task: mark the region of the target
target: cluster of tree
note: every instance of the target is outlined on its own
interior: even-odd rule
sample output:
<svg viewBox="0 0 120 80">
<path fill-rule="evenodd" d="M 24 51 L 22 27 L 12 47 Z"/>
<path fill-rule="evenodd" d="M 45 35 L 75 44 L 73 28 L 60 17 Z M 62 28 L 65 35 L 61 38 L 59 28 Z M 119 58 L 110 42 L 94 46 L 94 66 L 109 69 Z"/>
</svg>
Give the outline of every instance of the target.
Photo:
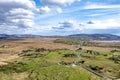
<svg viewBox="0 0 120 80">
<path fill-rule="evenodd" d="M 120 63 L 120 55 L 113 55 L 112 57 L 112 61 L 113 59 L 116 63 Z"/>
<path fill-rule="evenodd" d="M 63 58 L 64 57 L 77 57 L 77 55 L 75 54 L 64 54 Z"/>
<path fill-rule="evenodd" d="M 46 55 L 42 53 L 45 51 L 49 51 L 49 49 L 41 48 L 38 48 L 34 49 L 27 49 L 22 51 L 19 55 L 23 57 L 24 57 L 34 58 L 39 57 Z"/>
<path fill-rule="evenodd" d="M 118 50 L 114 49 L 116 50 L 111 50 L 112 56 L 110 59 L 111 59 L 116 63 L 120 63 L 120 50 Z"/>
<path fill-rule="evenodd" d="M 89 65 L 89 68 L 98 72 L 102 72 L 100 71 L 104 68 L 102 67 L 93 65 Z"/>
<path fill-rule="evenodd" d="M 61 43 L 71 45 L 76 45 L 89 46 L 95 46 L 97 44 L 88 40 L 83 39 L 85 40 L 72 39 L 57 39 L 53 41 L 55 42 L 53 43 Z"/>
<path fill-rule="evenodd" d="M 112 53 L 116 52 L 120 52 L 120 50 L 118 50 L 114 49 L 116 50 L 111 50 Z"/>
<path fill-rule="evenodd" d="M 99 55 L 100 53 L 96 51 L 90 50 L 86 50 L 86 53 L 90 54 Z"/>
<path fill-rule="evenodd" d="M 67 39 L 57 39 L 53 41 L 56 43 L 60 43 L 72 45 L 73 44 L 79 44 L 79 41 L 75 40 Z"/>
<path fill-rule="evenodd" d="M 62 61 L 58 63 L 61 63 L 59 64 L 66 65 L 70 65 L 74 62 L 68 62 Z"/>
</svg>

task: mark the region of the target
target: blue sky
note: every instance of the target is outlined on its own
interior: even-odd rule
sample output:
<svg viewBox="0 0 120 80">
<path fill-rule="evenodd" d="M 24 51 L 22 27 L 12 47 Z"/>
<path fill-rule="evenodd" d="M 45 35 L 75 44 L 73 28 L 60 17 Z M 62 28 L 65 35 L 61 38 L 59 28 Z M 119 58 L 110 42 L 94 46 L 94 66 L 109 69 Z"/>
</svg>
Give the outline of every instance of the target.
<svg viewBox="0 0 120 80">
<path fill-rule="evenodd" d="M 8 0 L 1 0 L 0 3 L 0 34 L 4 34 L 2 33 L 9 34 L 28 34 L 47 35 L 61 35 L 78 34 L 82 33 L 91 34 L 97 33 L 101 34 L 105 33 L 110 34 L 120 35 L 120 0 Z"/>
</svg>

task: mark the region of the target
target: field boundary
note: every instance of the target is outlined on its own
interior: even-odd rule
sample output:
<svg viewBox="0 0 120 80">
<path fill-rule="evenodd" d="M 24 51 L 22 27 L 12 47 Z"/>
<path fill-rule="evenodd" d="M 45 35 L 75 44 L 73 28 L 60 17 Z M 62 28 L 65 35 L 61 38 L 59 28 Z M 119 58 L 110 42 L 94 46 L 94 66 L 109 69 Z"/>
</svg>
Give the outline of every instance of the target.
<svg viewBox="0 0 120 80">
<path fill-rule="evenodd" d="M 93 70 L 89 68 L 82 64 L 78 65 L 90 72 L 94 74 L 107 80 L 116 80 L 118 79 L 114 79 L 110 77 L 104 75 Z"/>
</svg>

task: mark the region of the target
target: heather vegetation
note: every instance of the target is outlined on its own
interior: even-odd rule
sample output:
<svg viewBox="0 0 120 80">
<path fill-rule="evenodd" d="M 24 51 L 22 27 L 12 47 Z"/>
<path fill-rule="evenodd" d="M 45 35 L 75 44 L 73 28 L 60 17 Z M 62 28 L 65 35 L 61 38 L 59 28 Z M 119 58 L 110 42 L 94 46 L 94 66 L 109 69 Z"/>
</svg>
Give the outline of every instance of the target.
<svg viewBox="0 0 120 80">
<path fill-rule="evenodd" d="M 80 80 L 78 79 L 87 80 L 91 79 L 94 80 L 100 80 L 102 79 L 97 76 L 78 66 L 74 67 L 71 67 L 71 65 L 74 61 L 75 60 L 75 56 L 78 53 L 73 51 L 68 51 L 64 49 L 56 50 L 48 50 L 44 49 L 44 50 L 41 48 L 38 52 L 38 49 L 35 50 L 23 50 L 19 55 L 22 57 L 12 62 L 9 62 L 8 65 L 1 66 L 0 69 L 0 70 L 1 75 L 0 73 L 1 77 L 2 75 L 1 80 L 3 77 L 7 80 L 11 80 L 15 77 L 11 77 L 18 74 L 19 75 L 21 73 L 26 72 L 27 77 L 24 78 L 24 80 L 47 80 L 45 79 L 50 80 Z M 66 54 L 76 54 L 73 56 L 71 56 L 65 57 Z M 71 64 L 61 64 L 61 62 L 69 63 Z M 37 50 L 37 54 L 36 51 Z M 42 49 L 43 51 L 41 51 Z M 5 78 L 6 76 L 7 78 Z"/>
<path fill-rule="evenodd" d="M 77 45 L 82 44 L 84 46 L 92 46 L 97 44 L 93 42 L 88 41 L 90 40 L 82 39 L 84 40 L 80 39 L 82 40 L 74 39 L 58 39 L 54 40 L 55 43 L 59 43 L 71 45 Z"/>
<path fill-rule="evenodd" d="M 2 65 L 0 67 L 0 80 L 106 80 L 105 76 L 106 77 L 112 79 L 119 79 L 120 77 L 120 50 L 118 49 L 112 49 L 105 51 L 100 47 L 97 49 L 93 49 L 91 48 L 95 46 L 88 46 L 92 49 L 86 49 L 79 46 L 79 48 L 76 48 L 76 46 L 85 44 L 84 43 L 80 43 L 82 41 L 78 41 L 79 43 L 78 42 L 77 44 L 77 40 L 68 40 L 64 41 L 67 43 L 72 43 L 68 46 L 74 45 L 75 47 L 71 49 L 71 48 L 54 48 L 48 48 L 40 47 L 42 48 L 36 47 L 31 47 L 20 49 L 22 50 L 18 52 L 18 57 L 11 60 L 5 61 L 4 62 L 8 64 Z M 9 46 L 9 48 L 0 48 L 5 50 L 8 49 L 12 46 Z M 30 43 L 27 43 L 25 45 L 29 44 L 30 47 Z M 58 43 L 52 43 L 53 46 L 53 44 L 57 44 Z M 55 40 L 53 40 L 53 42 L 57 41 Z M 33 44 L 33 42 L 31 42 L 32 46 Z M 44 44 L 46 43 L 48 44 L 46 41 Z M 50 42 L 49 42 L 50 46 L 51 44 Z M 58 45 L 60 45 L 61 41 Z M 21 47 L 20 45 L 19 49 Z"/>
<path fill-rule="evenodd" d="M 120 42 L 116 43 L 114 41 L 110 43 L 109 41 L 107 42 L 106 40 L 107 43 L 104 42 L 104 40 L 100 42 L 100 41 L 97 42 L 93 40 L 87 39 L 73 39 L 75 38 L 68 39 L 70 38 L 66 39 L 68 38 L 64 39 L 60 38 L 62 39 L 58 39 L 54 40 L 54 43 L 59 43 L 71 45 L 80 45 L 84 46 L 97 47 L 102 47 L 107 48 L 105 47 L 114 48 L 120 49 Z M 113 45 L 113 43 L 114 43 L 114 44 Z"/>
<path fill-rule="evenodd" d="M 5 79 L 7 80 L 11 80 L 15 77 L 11 77 L 11 76 L 26 72 L 27 77 L 24 78 L 24 80 L 81 80 L 79 79 L 86 80 L 105 80 L 101 78 L 80 67 L 81 63 L 81 61 L 83 61 L 85 62 L 81 64 L 84 65 L 89 68 L 95 71 L 111 77 L 114 78 L 119 78 L 120 74 L 119 68 L 120 70 L 120 66 L 117 62 L 116 64 L 113 59 L 109 59 L 113 56 L 109 53 L 101 52 L 97 55 L 87 53 L 87 51 L 85 50 L 83 50 L 83 55 L 82 53 L 81 58 L 77 64 L 78 66 L 73 67 L 71 66 L 74 62 L 75 61 L 77 56 L 79 53 L 80 52 L 71 50 L 63 49 L 58 49 L 52 50 L 41 48 L 36 48 L 38 49 L 24 50 L 19 54 L 20 58 L 16 60 L 12 61 L 14 62 L 9 62 L 8 65 L 0 66 L 1 79 L 2 79 L 4 75 L 4 77 L 10 77 Z M 109 68 L 108 66 L 109 64 Z"/>
</svg>

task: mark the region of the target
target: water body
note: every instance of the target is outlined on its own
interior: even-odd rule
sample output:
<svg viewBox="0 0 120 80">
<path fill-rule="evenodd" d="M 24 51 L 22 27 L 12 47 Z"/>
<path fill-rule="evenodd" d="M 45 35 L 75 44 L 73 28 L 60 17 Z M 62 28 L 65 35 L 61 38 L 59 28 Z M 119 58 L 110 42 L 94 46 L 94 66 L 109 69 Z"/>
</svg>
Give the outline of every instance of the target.
<svg viewBox="0 0 120 80">
<path fill-rule="evenodd" d="M 93 42 L 109 42 L 107 43 L 116 42 L 120 42 L 120 40 L 100 40 L 102 41 L 98 40 L 94 40 Z"/>
</svg>

